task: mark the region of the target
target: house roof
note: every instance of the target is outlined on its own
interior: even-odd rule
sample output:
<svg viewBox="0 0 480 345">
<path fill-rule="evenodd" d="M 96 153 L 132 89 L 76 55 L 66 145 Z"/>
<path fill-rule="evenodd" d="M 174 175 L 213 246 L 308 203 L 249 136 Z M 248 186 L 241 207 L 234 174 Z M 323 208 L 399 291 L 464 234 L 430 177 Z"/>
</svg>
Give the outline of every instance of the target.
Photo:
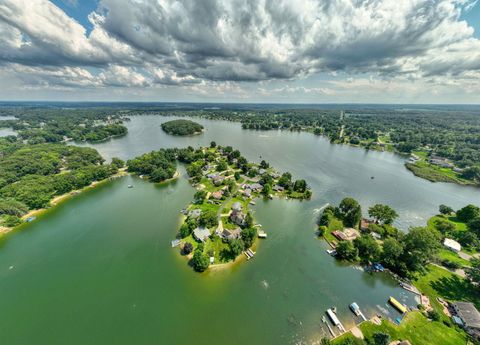
<svg viewBox="0 0 480 345">
<path fill-rule="evenodd" d="M 195 238 L 199 240 L 199 241 L 203 241 L 210 236 L 210 232 L 209 229 L 202 227 L 198 227 L 194 229 L 193 233 Z"/>
<path fill-rule="evenodd" d="M 467 302 L 455 302 L 454 307 L 458 315 L 464 323 L 466 327 L 471 328 L 480 329 L 480 314 L 476 308 L 473 303 Z"/>
<path fill-rule="evenodd" d="M 456 241 L 452 239 L 446 238 L 445 237 L 444 243 L 443 241 L 444 246 L 455 250 L 458 251 L 462 250 L 461 249 L 461 244 Z"/>
<path fill-rule="evenodd" d="M 236 202 L 232 205 L 232 209 L 238 211 L 242 210 L 242 206 L 240 202 Z"/>
</svg>

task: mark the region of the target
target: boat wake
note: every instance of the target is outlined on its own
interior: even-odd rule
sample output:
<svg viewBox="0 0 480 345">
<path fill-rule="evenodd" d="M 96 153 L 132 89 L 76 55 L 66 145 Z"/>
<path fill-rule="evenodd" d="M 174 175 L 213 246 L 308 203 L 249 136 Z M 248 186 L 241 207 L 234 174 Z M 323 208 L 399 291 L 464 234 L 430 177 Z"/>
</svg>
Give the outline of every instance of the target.
<svg viewBox="0 0 480 345">
<path fill-rule="evenodd" d="M 315 214 L 317 214 L 322 211 L 331 204 L 327 203 L 322 206 L 322 207 L 314 209 L 313 212 Z"/>
<path fill-rule="evenodd" d="M 261 283 L 261 285 L 265 290 L 269 288 L 269 285 L 267 281 L 266 280 L 262 280 Z"/>
</svg>

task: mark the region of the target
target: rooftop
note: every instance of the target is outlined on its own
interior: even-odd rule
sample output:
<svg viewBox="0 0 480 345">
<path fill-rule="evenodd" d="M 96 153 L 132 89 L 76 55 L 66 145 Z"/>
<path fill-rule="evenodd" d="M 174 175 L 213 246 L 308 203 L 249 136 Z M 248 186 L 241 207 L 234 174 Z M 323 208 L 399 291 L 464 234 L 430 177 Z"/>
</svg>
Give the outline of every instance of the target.
<svg viewBox="0 0 480 345">
<path fill-rule="evenodd" d="M 445 237 L 443 244 L 446 247 L 453 250 L 457 251 L 461 251 L 461 244 L 456 241 L 452 239 L 446 238 Z"/>
<path fill-rule="evenodd" d="M 473 303 L 467 302 L 454 302 L 454 308 L 459 317 L 461 318 L 466 327 L 471 328 L 480 329 L 480 314 L 476 308 Z"/>
</svg>

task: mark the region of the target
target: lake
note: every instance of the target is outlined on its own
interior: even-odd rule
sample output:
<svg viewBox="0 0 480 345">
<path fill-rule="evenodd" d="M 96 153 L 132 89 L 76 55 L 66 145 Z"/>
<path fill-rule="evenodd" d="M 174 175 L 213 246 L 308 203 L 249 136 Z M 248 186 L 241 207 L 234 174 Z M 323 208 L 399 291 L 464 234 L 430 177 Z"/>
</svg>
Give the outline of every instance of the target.
<svg viewBox="0 0 480 345">
<path fill-rule="evenodd" d="M 365 274 L 357 268 L 339 263 L 325 253 L 326 246 L 314 233 L 318 209 L 327 203 L 336 204 L 346 195 L 360 200 L 364 211 L 375 202 L 388 203 L 401 214 L 397 224 L 405 230 L 412 225 L 423 225 L 428 217 L 434 214 L 441 202 L 457 208 L 468 203 L 480 203 L 478 189 L 447 184 L 434 184 L 415 177 L 403 167 L 403 159 L 397 155 L 332 144 L 323 138 L 306 133 L 245 131 L 236 123 L 199 119 L 206 129 L 205 134 L 185 138 L 170 136 L 161 131 L 160 124 L 172 118 L 147 116 L 135 117 L 128 123 L 129 135 L 92 146 L 108 159 L 115 156 L 125 159 L 159 148 L 207 145 L 213 140 L 222 145 L 232 145 L 249 159 L 257 161 L 264 159 L 280 171 L 289 171 L 297 178 L 306 178 L 314 193 L 312 201 L 278 200 L 256 202 L 255 216 L 270 236 L 260 242 L 255 259 L 224 270 L 211 270 L 203 274 L 194 273 L 170 243 L 179 225 L 179 211 L 189 203 L 195 191 L 184 177 L 184 169 L 180 166 L 183 176 L 174 182 L 157 185 L 129 176 L 106 183 L 72 198 L 38 217 L 35 221 L 8 235 L 0 243 L 0 332 L 4 344 L 181 344 L 309 344 L 328 334 L 321 321 L 327 308 L 336 306 L 341 320 L 348 327 L 359 321 L 348 309 L 349 303 L 357 302 L 368 317 L 380 313 L 393 319 L 399 315 L 385 303 L 390 295 L 410 305 L 416 304 L 413 296 L 402 289 L 386 274 Z"/>
</svg>

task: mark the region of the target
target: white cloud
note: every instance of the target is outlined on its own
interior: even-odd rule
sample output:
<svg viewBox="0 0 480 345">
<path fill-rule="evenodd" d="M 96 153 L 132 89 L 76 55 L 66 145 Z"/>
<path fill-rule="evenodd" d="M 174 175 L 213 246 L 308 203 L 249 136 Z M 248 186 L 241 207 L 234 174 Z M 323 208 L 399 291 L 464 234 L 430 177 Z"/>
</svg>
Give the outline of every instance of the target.
<svg viewBox="0 0 480 345">
<path fill-rule="evenodd" d="M 369 1 L 341 0 L 328 2 L 317 0 L 294 1 L 282 0 L 223 0 L 193 1 L 100 0 L 98 9 L 88 16 L 93 27 L 90 33 L 81 25 L 48 0 L 3 0 L 0 4 L 0 68 L 14 68 L 11 76 L 26 84 L 76 88 L 147 87 L 184 85 L 190 93 L 205 88 L 220 95 L 229 94 L 245 98 L 243 83 L 282 80 L 289 82 L 301 80 L 313 74 L 326 73 L 337 79 L 337 75 L 348 77 L 369 74 L 382 81 L 384 87 L 413 80 L 420 81 L 422 85 L 442 81 L 441 87 L 464 88 L 466 94 L 478 86 L 474 80 L 480 70 L 480 41 L 473 37 L 473 28 L 459 19 L 462 11 L 469 11 L 477 0 L 375 0 Z M 319 85 L 282 86 L 263 90 L 271 94 L 336 95 L 343 86 L 322 81 Z M 376 90 L 376 83 L 365 83 L 363 87 Z"/>
</svg>

